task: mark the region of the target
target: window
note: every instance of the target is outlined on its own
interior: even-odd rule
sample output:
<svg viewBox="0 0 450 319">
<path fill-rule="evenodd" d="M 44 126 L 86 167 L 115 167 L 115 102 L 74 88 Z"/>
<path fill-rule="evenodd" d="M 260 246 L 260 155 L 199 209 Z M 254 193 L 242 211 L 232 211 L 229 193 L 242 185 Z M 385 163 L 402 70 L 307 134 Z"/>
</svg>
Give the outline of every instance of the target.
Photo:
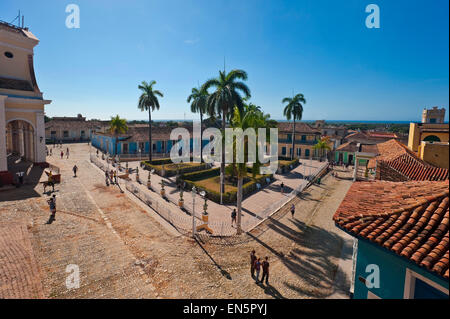
<svg viewBox="0 0 450 319">
<path fill-rule="evenodd" d="M 307 149 L 305 151 L 305 156 L 308 157 L 310 156 L 310 151 L 311 150 Z"/>
<path fill-rule="evenodd" d="M 68 131 L 64 131 L 63 133 L 63 137 L 66 138 L 70 137 L 69 136 L 69 132 Z"/>
<path fill-rule="evenodd" d="M 282 155 L 286 155 L 286 147 L 282 147 Z"/>
<path fill-rule="evenodd" d="M 12 55 L 14 54 L 8 51 L 7 51 L 5 52 L 4 53 L 4 54 L 7 58 L 12 59 L 14 55 Z"/>
<path fill-rule="evenodd" d="M 306 135 L 302 135 L 301 138 L 302 141 L 306 141 Z"/>
<path fill-rule="evenodd" d="M 406 271 L 404 293 L 404 299 L 449 299 L 449 291 L 445 288 L 441 286 L 433 281 L 407 268 Z"/>
<path fill-rule="evenodd" d="M 289 155 L 292 155 L 293 151 L 291 147 L 290 150 Z"/>
<path fill-rule="evenodd" d="M 156 144 L 153 143 L 152 146 L 152 151 L 156 151 Z"/>
<path fill-rule="evenodd" d="M 301 148 L 297 148 L 297 156 L 301 156 Z"/>
<path fill-rule="evenodd" d="M 434 118 L 430 118 L 429 123 L 434 123 L 432 124 L 436 123 L 436 119 Z"/>
<path fill-rule="evenodd" d="M 288 142 L 292 142 L 292 134 L 287 134 L 287 138 Z"/>
<path fill-rule="evenodd" d="M 56 131 L 51 131 L 51 135 L 56 135 Z"/>
</svg>

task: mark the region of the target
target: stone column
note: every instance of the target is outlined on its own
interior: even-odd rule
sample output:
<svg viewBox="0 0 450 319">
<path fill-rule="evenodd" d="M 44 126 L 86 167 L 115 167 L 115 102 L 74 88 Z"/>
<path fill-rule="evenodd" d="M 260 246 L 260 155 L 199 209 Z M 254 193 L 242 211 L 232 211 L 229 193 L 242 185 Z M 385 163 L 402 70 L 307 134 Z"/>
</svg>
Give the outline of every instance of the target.
<svg viewBox="0 0 450 319">
<path fill-rule="evenodd" d="M 24 138 L 23 123 L 19 121 L 18 124 L 18 137 L 19 149 L 19 153 L 20 157 L 24 157 L 25 155 Z"/>
<path fill-rule="evenodd" d="M 8 171 L 7 170 L 7 163 L 6 142 L 6 121 L 5 106 L 5 102 L 7 97 L 5 96 L 0 95 L 0 172 Z"/>
<path fill-rule="evenodd" d="M 40 113 L 36 113 L 36 130 L 34 136 L 34 143 L 35 147 L 34 162 L 37 163 L 42 163 L 46 162 L 45 141 L 45 129 L 44 116 L 44 112 L 38 112 Z"/>
</svg>

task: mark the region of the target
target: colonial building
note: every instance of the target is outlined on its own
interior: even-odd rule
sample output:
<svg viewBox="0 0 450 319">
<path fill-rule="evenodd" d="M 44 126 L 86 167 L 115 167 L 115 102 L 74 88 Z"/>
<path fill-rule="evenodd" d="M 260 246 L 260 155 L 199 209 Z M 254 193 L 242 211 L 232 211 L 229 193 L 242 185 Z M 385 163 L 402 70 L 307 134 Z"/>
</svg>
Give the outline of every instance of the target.
<svg viewBox="0 0 450 319">
<path fill-rule="evenodd" d="M 42 163 L 46 162 L 45 141 L 44 107 L 51 100 L 45 100 L 37 84 L 34 71 L 33 56 L 33 49 L 40 42 L 28 29 L 19 27 L 0 21 L 0 183 L 7 184 L 12 182 L 12 176 L 8 171 L 8 156 L 15 154 L 26 160 L 36 163 Z"/>
<path fill-rule="evenodd" d="M 109 125 L 109 121 L 88 120 L 80 114 L 76 117 L 54 117 L 45 124 L 45 134 L 48 143 L 87 141 L 91 139 L 95 131 L 104 132 Z"/>
<path fill-rule="evenodd" d="M 131 125 L 126 133 L 115 136 L 109 132 L 95 132 L 92 136 L 92 145 L 103 152 L 108 153 L 112 155 L 116 155 L 116 138 L 117 140 L 117 155 L 121 156 L 121 158 L 143 158 L 149 154 L 149 146 L 150 148 L 148 129 L 148 124 L 137 124 Z M 170 140 L 170 135 L 173 129 L 173 128 L 165 126 L 153 127 L 152 125 L 152 156 L 157 157 L 169 157 L 172 146 L 178 141 Z M 192 127 L 187 126 L 183 126 L 183 128 L 187 129 L 191 135 L 190 142 L 190 152 L 193 148 Z M 203 146 L 208 145 L 208 140 L 203 140 Z"/>
<path fill-rule="evenodd" d="M 449 298 L 449 247 L 448 243 L 449 221 L 449 185 L 448 181 L 419 181 L 397 182 L 378 181 L 353 183 L 333 218 L 337 226 L 355 238 L 353 265 L 354 299 L 420 299 Z"/>
<path fill-rule="evenodd" d="M 278 152 L 279 156 L 291 157 L 293 151 L 293 158 L 308 158 L 316 156 L 315 151 L 313 148 L 316 143 L 321 139 L 321 133 L 320 129 L 314 128 L 307 124 L 302 122 L 295 123 L 295 142 L 294 144 L 295 150 L 292 150 L 293 128 L 293 123 L 289 122 L 278 122 Z"/>
<path fill-rule="evenodd" d="M 443 168 L 449 168 L 449 125 L 444 123 L 445 109 L 438 109 L 435 107 L 430 110 L 424 110 L 422 116 L 422 123 L 410 123 L 408 146 L 409 149 L 417 154 L 417 156 L 426 162 Z"/>
<path fill-rule="evenodd" d="M 319 121 L 315 121 L 314 127 L 318 129 L 320 129 L 322 136 L 328 138 L 332 145 L 332 149 L 333 151 L 337 148 L 342 144 L 344 139 L 348 132 L 348 129 L 344 126 L 332 125 L 328 124 L 323 120 L 317 120 Z"/>
</svg>

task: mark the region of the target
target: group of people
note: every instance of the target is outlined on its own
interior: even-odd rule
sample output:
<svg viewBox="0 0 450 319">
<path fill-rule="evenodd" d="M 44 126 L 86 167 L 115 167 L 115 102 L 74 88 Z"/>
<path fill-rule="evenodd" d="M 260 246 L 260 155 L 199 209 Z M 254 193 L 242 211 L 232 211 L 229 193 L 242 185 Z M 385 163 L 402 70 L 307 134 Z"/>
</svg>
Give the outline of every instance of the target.
<svg viewBox="0 0 450 319">
<path fill-rule="evenodd" d="M 111 169 L 110 173 L 107 169 L 105 172 L 105 180 L 106 186 L 109 186 L 111 184 L 118 184 L 117 177 L 117 172 Z"/>
<path fill-rule="evenodd" d="M 266 285 L 269 285 L 269 265 L 268 258 L 269 257 L 265 256 L 263 261 L 261 261 L 261 258 L 256 256 L 256 253 L 253 249 L 250 255 L 251 271 L 251 276 L 255 279 L 256 283 L 264 283 L 264 280 Z M 262 268 L 262 276 L 260 281 L 259 279 L 259 275 Z"/>
<path fill-rule="evenodd" d="M 51 156 L 53 155 L 53 151 L 51 150 L 54 148 L 46 148 L 46 150 L 47 156 Z M 67 160 L 69 158 L 69 154 L 70 152 L 68 147 L 67 146 L 66 152 L 66 156 Z M 62 160 L 64 156 L 64 151 L 62 150 L 61 149 L 60 156 Z"/>
</svg>

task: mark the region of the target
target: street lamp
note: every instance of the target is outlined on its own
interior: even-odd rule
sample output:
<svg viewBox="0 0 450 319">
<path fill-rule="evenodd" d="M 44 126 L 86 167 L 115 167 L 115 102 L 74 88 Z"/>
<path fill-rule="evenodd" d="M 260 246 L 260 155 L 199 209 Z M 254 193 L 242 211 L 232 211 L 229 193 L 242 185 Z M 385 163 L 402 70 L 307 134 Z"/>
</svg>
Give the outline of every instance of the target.
<svg viewBox="0 0 450 319">
<path fill-rule="evenodd" d="M 192 191 L 193 204 L 192 221 L 192 237 L 195 238 L 195 203 L 196 191 L 197 191 L 195 186 L 193 186 Z"/>
<path fill-rule="evenodd" d="M 223 176 L 224 178 L 222 171 L 220 174 L 220 204 L 223 204 L 223 199 L 222 201 L 223 195 L 223 187 L 222 189 L 223 181 Z"/>
</svg>

